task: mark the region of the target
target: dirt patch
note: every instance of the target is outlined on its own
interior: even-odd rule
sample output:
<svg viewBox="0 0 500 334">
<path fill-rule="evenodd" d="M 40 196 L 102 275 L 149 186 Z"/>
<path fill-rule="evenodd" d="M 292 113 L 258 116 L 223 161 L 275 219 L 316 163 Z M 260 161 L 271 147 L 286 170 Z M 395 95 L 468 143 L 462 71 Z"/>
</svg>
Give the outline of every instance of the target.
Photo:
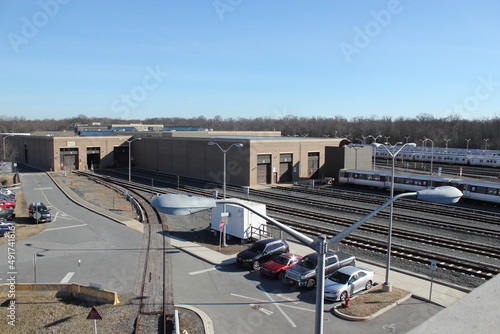
<svg viewBox="0 0 500 334">
<path fill-rule="evenodd" d="M 3 319 L 0 323 L 0 333 L 24 334 L 31 333 L 73 333 L 78 332 L 93 333 L 94 325 L 94 321 L 86 319 L 91 309 L 92 305 L 79 304 L 72 300 L 65 300 L 54 297 L 42 296 L 21 296 L 17 295 L 15 301 L 15 308 L 14 312 L 15 318 L 15 327 L 8 323 L 12 319 L 5 316 L 13 312 L 7 309 L 10 304 L 10 300 L 2 297 L 0 310 Z M 137 305 L 132 304 L 127 296 L 121 295 L 122 303 L 115 306 L 107 305 L 97 306 L 96 309 L 104 320 L 97 320 L 97 328 L 99 333 L 124 333 L 131 332 L 135 320 L 137 309 Z"/>
<path fill-rule="evenodd" d="M 354 297 L 350 302 L 350 307 L 346 307 L 341 305 L 337 307 L 337 311 L 343 314 L 353 317 L 367 317 L 372 315 L 395 302 L 412 293 L 405 290 L 393 287 L 391 292 L 385 292 L 381 290 L 382 285 L 379 285 L 374 287 L 366 293 Z"/>
</svg>

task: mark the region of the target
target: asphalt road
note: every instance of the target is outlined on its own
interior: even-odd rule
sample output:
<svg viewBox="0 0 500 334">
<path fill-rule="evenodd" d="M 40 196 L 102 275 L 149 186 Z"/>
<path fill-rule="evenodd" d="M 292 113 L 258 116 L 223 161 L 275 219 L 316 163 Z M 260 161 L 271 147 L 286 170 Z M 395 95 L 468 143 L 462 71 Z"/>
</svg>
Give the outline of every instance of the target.
<svg viewBox="0 0 500 334">
<path fill-rule="evenodd" d="M 1 283 L 5 283 L 9 272 L 15 272 L 14 276 L 17 283 L 33 283 L 36 279 L 36 283 L 57 283 L 61 282 L 78 283 L 96 286 L 121 293 L 133 293 L 141 248 L 142 234 L 116 222 L 87 210 L 69 200 L 56 186 L 45 173 L 21 173 L 22 191 L 27 203 L 34 202 L 43 202 L 51 211 L 53 222 L 47 223 L 44 231 L 29 238 L 15 242 L 14 252 L 9 252 L 15 257 L 14 262 L 15 270 L 10 270 L 8 260 L 8 245 L 0 245 L 0 261 Z"/>
<path fill-rule="evenodd" d="M 214 324 L 215 332 L 219 334 L 262 333 L 313 333 L 315 316 L 315 290 L 311 290 L 292 288 L 280 281 L 264 278 L 257 272 L 246 270 L 235 264 L 224 266 L 215 266 L 172 248 L 172 259 L 174 263 L 174 279 L 175 303 L 191 305 L 200 309 L 209 315 Z M 324 333 L 405 333 L 441 310 L 443 307 L 411 298 L 401 305 L 370 321 L 350 321 L 339 318 L 330 312 L 333 303 L 325 302 Z"/>
</svg>

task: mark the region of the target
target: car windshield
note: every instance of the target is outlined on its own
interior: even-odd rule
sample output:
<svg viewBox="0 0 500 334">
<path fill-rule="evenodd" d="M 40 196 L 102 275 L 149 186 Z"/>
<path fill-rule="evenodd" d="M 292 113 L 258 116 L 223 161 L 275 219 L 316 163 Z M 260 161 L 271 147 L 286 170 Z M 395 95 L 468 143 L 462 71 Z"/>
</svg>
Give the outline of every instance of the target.
<svg viewBox="0 0 500 334">
<path fill-rule="evenodd" d="M 313 259 L 306 256 L 301 261 L 301 265 L 306 268 L 310 269 L 314 269 L 317 267 L 317 263 L 316 259 Z"/>
<path fill-rule="evenodd" d="M 36 212 L 42 212 L 47 211 L 47 209 L 44 205 L 41 205 L 37 206 L 33 206 L 33 211 Z"/>
<path fill-rule="evenodd" d="M 289 264 L 290 259 L 284 256 L 278 256 L 274 261 L 279 264 L 288 265 L 288 262 Z"/>
<path fill-rule="evenodd" d="M 342 284 L 346 284 L 349 280 L 350 279 L 350 275 L 347 275 L 341 272 L 337 271 L 329 277 L 330 280 L 334 282 Z"/>
<path fill-rule="evenodd" d="M 253 244 L 249 249 L 251 251 L 258 253 L 262 253 L 264 251 L 265 247 L 265 245 L 264 244 L 256 243 L 257 244 Z"/>
</svg>

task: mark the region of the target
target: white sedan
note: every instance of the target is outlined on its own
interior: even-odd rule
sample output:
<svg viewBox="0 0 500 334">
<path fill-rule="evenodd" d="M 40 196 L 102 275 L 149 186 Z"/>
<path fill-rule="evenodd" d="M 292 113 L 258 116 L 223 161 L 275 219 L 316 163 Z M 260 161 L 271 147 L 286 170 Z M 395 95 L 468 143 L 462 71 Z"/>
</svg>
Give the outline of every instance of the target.
<svg viewBox="0 0 500 334">
<path fill-rule="evenodd" d="M 350 266 L 346 266 L 338 270 L 327 278 L 325 281 L 325 292 L 324 297 L 329 300 L 336 301 L 343 301 L 348 294 L 351 295 L 357 292 L 365 289 L 368 290 L 373 286 L 375 274 L 373 270 L 366 268 Z"/>
</svg>

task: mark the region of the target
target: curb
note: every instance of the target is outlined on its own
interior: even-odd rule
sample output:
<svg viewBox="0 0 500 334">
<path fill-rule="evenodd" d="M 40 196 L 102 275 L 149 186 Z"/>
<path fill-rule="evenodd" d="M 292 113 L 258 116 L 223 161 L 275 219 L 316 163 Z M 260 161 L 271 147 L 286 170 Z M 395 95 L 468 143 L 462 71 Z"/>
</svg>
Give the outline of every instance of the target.
<svg viewBox="0 0 500 334">
<path fill-rule="evenodd" d="M 188 305 L 182 304 L 178 304 L 180 305 L 175 305 L 175 307 L 188 309 L 198 314 L 203 322 L 203 326 L 205 330 L 205 334 L 215 334 L 213 323 L 210 317 L 203 311 L 195 307 Z"/>
<path fill-rule="evenodd" d="M 348 315 L 343 313 L 337 309 L 337 306 L 342 305 L 340 304 L 337 305 L 333 307 L 333 313 L 342 318 L 353 321 L 366 321 L 371 320 L 388 311 L 398 305 L 402 303 L 412 297 L 412 296 L 411 292 L 409 294 L 402 298 L 396 301 L 381 309 L 369 316 L 363 317 L 357 317 Z"/>
<path fill-rule="evenodd" d="M 74 193 L 71 189 L 64 185 L 59 184 L 52 175 L 47 171 L 46 174 L 54 183 L 71 201 L 80 206 L 86 209 L 94 212 L 102 216 L 124 225 L 141 233 L 143 233 L 143 224 L 128 218 L 123 216 L 123 219 L 115 217 L 106 213 L 107 210 L 98 207 L 86 201 L 79 196 Z M 78 197 L 77 201 L 74 197 Z"/>
</svg>

